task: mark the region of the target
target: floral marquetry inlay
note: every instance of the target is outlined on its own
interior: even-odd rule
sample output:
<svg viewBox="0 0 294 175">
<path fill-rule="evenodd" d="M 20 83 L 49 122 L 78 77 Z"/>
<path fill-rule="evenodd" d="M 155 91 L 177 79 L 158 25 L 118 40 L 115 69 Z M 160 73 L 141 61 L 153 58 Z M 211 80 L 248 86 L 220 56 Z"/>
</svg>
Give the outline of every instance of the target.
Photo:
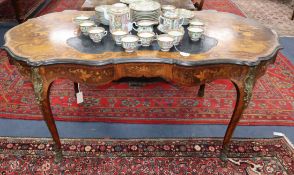
<svg viewBox="0 0 294 175">
<path fill-rule="evenodd" d="M 223 77 L 227 75 L 228 74 L 227 70 L 221 69 L 217 69 L 213 70 L 209 69 L 206 69 L 199 72 L 195 73 L 194 72 L 194 76 L 200 80 L 201 81 L 202 81 L 209 78 L 209 77 L 218 75 L 218 77 Z M 237 72 L 235 69 L 234 72 Z M 233 70 L 234 69 L 230 70 L 233 71 Z"/>
<path fill-rule="evenodd" d="M 73 65 L 64 65 L 61 67 L 57 65 L 46 66 L 44 76 L 49 80 L 54 80 L 58 78 L 64 78 L 72 80 L 77 82 L 93 84 L 101 84 L 112 81 L 114 78 L 114 68 L 111 66 L 102 66 L 98 68 L 96 67 L 89 67 Z"/>
<path fill-rule="evenodd" d="M 91 73 L 86 70 L 80 69 L 69 69 L 69 72 L 74 74 L 78 74 L 81 80 L 82 79 L 84 81 L 85 81 L 91 77 L 93 75 Z"/>
<path fill-rule="evenodd" d="M 150 64 L 140 63 L 134 64 L 136 63 L 130 63 L 126 64 L 119 64 L 115 66 L 116 74 L 116 78 L 118 79 L 124 77 L 161 77 L 166 79 L 169 80 L 172 73 L 172 65 L 165 64 L 151 63 Z"/>
<path fill-rule="evenodd" d="M 113 68 L 102 68 L 97 70 L 85 69 L 73 68 L 68 69 L 68 75 L 75 77 L 79 77 L 77 78 L 83 81 L 81 82 L 93 82 L 98 84 L 101 82 L 106 82 L 112 80 L 114 76 L 114 72 Z"/>
</svg>

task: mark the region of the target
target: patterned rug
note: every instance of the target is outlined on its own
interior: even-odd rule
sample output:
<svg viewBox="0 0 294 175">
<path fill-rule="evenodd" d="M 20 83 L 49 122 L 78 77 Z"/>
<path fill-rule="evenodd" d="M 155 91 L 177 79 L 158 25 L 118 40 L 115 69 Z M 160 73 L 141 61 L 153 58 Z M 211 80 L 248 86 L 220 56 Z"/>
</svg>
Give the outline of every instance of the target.
<svg viewBox="0 0 294 175">
<path fill-rule="evenodd" d="M 120 140 L 63 140 L 63 160 L 58 164 L 54 164 L 54 154 L 52 150 L 52 142 L 47 139 L 32 139 L 0 138 L 0 170 L 1 174 L 98 174 L 107 174 L 111 175 L 120 174 L 158 174 L 162 175 L 181 174 L 204 174 L 202 175 L 216 174 L 229 175 L 227 174 L 250 175 L 280 174 L 287 175 L 294 175 L 294 151 L 284 138 L 260 139 L 234 139 L 230 145 L 227 162 L 221 161 L 220 156 L 222 139 L 166 139 Z"/>
<path fill-rule="evenodd" d="M 277 33 L 281 36 L 294 36 L 294 20 L 291 20 L 291 15 L 292 17 L 294 7 L 291 7 L 291 0 L 233 0 L 244 13 L 248 17 L 253 18 L 260 22 L 266 26 L 273 29 L 277 31 Z"/>
<path fill-rule="evenodd" d="M 242 16 L 245 16 L 241 10 L 237 7 L 235 3 L 234 3 L 230 0 L 205 0 L 203 7 L 204 10 L 215 10 L 223 12 L 227 12 Z"/>
<path fill-rule="evenodd" d="M 181 87 L 156 79 L 154 81 L 145 83 L 143 87 L 130 86 L 130 82 L 115 82 L 104 86 L 96 87 L 80 86 L 84 94 L 84 103 L 79 105 L 76 104 L 72 82 L 65 80 L 61 80 L 54 82 L 50 95 L 53 114 L 56 120 L 63 121 L 91 121 L 110 122 L 133 123 L 186 124 L 227 124 L 231 116 L 233 108 L 235 104 L 236 92 L 232 83 L 226 80 L 219 80 L 208 84 L 204 98 L 199 98 L 196 96 L 198 87 Z M 294 66 L 280 53 L 274 66 L 269 67 L 267 74 L 258 81 L 254 90 L 253 98 L 241 121 L 240 125 L 279 125 L 294 126 L 293 106 L 294 94 L 293 88 L 294 76 Z M 9 64 L 5 54 L 0 51 L 0 118 L 38 120 L 42 120 L 41 112 L 36 104 L 33 93 L 32 85 L 28 80 L 24 80 L 15 68 Z M 230 12 L 237 14 L 242 15 L 239 9 L 229 0 L 206 0 L 204 8 Z M 56 9 L 61 10 L 69 8 L 75 9 L 81 1 L 67 1 L 53 1 L 52 6 L 48 6 L 42 14 L 53 11 Z"/>
<path fill-rule="evenodd" d="M 16 17 L 17 15 L 20 20 L 26 20 L 31 15 L 39 8 L 44 4 L 45 0 L 35 0 L 23 1 L 19 1 L 19 0 L 15 2 L 15 5 L 17 9 L 17 14 L 14 5 L 8 0 L 0 0 L 0 22 L 18 22 L 16 21 L 17 19 Z"/>
<path fill-rule="evenodd" d="M 37 15 L 40 16 L 49 13 L 55 12 L 59 12 L 65 10 L 76 10 L 80 8 L 84 2 L 86 0 L 51 0 L 50 4 Z"/>
</svg>

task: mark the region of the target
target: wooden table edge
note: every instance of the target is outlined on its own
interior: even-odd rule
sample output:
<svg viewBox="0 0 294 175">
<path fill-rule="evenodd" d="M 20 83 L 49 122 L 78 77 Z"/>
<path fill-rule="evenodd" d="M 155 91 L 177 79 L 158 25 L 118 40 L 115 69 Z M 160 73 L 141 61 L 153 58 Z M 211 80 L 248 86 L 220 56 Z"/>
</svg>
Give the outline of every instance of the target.
<svg viewBox="0 0 294 175">
<path fill-rule="evenodd" d="M 6 45 L 2 46 L 2 49 L 6 50 L 9 54 L 12 57 L 16 60 L 21 61 L 27 64 L 27 65 L 36 67 L 39 66 L 43 66 L 57 64 L 75 64 L 93 66 L 100 66 L 112 64 L 133 63 L 156 63 L 175 64 L 181 66 L 196 66 L 214 64 L 234 64 L 239 65 L 254 66 L 259 65 L 261 61 L 265 61 L 271 59 L 275 53 L 283 48 L 279 43 L 274 50 L 268 55 L 256 58 L 256 60 L 254 61 L 245 61 L 229 58 L 221 58 L 205 60 L 195 61 L 188 61 L 176 59 L 164 58 L 123 58 L 109 59 L 99 61 L 91 60 L 80 60 L 68 58 L 60 59 L 50 59 L 46 61 L 32 61 L 31 62 L 29 58 L 22 57 L 15 54 L 11 51 L 9 47 L 5 46 Z"/>
</svg>

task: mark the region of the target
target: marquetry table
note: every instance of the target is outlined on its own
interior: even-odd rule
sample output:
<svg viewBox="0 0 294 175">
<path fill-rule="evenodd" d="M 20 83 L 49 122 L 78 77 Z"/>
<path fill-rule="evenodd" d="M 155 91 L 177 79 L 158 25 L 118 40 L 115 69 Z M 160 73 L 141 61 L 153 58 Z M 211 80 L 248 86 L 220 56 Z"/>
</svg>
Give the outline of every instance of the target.
<svg viewBox="0 0 294 175">
<path fill-rule="evenodd" d="M 51 109 L 49 99 L 50 86 L 55 79 L 62 78 L 72 80 L 73 82 L 97 85 L 102 85 L 124 77 L 158 77 L 186 86 L 193 86 L 200 85 L 198 95 L 203 96 L 205 84 L 218 79 L 227 79 L 232 81 L 237 91 L 235 107 L 223 141 L 223 147 L 226 148 L 239 121 L 252 96 L 252 90 L 258 78 L 264 74 L 269 64 L 274 63 L 277 54 L 280 49 L 277 33 L 252 20 L 228 13 L 207 11 L 195 12 L 197 18 L 201 19 L 205 24 L 205 33 L 199 42 L 191 42 L 186 33 L 182 42 L 178 47 L 179 50 L 191 53 L 191 56 L 183 56 L 173 48 L 168 52 L 160 51 L 156 41 L 148 48 L 141 48 L 133 53 L 125 53 L 121 47 L 115 45 L 110 35 L 103 39 L 102 43 L 96 44 L 86 37 L 79 34 L 78 26 L 71 21 L 74 17 L 82 14 L 91 15 L 95 12 L 88 11 L 63 11 L 49 14 L 32 19 L 9 30 L 5 35 L 5 43 L 4 48 L 10 56 L 11 63 L 15 65 L 23 76 L 29 77 L 33 84 L 36 98 L 48 127 L 56 144 L 57 151 L 61 152 L 61 144 Z"/>
<path fill-rule="evenodd" d="M 115 3 L 119 3 L 121 1 L 119 0 L 85 0 L 85 1 L 81 7 L 81 10 L 86 11 L 92 11 L 94 10 L 96 6 L 101 5 L 108 4 L 110 5 Z M 178 8 L 182 8 L 191 10 L 195 10 L 195 7 L 192 1 L 190 0 L 155 0 L 157 1 L 164 5 L 173 5 L 177 7 Z M 203 3 L 202 4 L 203 6 Z"/>
</svg>

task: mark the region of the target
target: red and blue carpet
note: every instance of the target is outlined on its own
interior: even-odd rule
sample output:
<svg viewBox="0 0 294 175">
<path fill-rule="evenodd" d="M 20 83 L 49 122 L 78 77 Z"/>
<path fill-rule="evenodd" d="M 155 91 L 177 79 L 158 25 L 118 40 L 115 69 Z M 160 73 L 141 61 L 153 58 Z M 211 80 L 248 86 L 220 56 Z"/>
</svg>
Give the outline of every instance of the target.
<svg viewBox="0 0 294 175">
<path fill-rule="evenodd" d="M 54 116 L 56 120 L 63 121 L 92 121 L 134 123 L 187 124 L 227 124 L 231 116 L 233 108 L 235 104 L 236 92 L 232 83 L 226 80 L 219 80 L 208 84 L 204 98 L 199 98 L 196 96 L 198 87 L 179 87 L 175 85 L 160 81 L 149 83 L 145 83 L 144 87 L 137 87 L 129 86 L 129 82 L 115 82 L 104 86 L 94 87 L 81 86 L 85 99 L 83 104 L 77 106 L 74 94 L 73 83 L 66 80 L 58 80 L 53 84 L 50 97 Z M 290 61 L 279 53 L 276 63 L 268 69 L 267 73 L 260 79 L 259 79 L 253 92 L 253 98 L 249 106 L 240 122 L 241 125 L 275 125 L 294 126 L 293 106 L 294 92 L 294 68 Z M 4 52 L 0 52 L 0 118 L 38 120 L 42 120 L 41 113 L 35 101 L 32 88 L 32 84 L 28 81 L 23 79 L 14 66 L 9 65 L 8 61 Z M 240 15 L 243 13 L 229 0 L 220 1 L 218 0 L 207 0 L 204 7 L 208 9 L 215 9 L 221 11 L 226 11 Z M 82 1 L 53 1 L 41 14 L 68 9 L 76 9 L 80 6 Z"/>
<path fill-rule="evenodd" d="M 227 174 L 250 175 L 273 174 L 294 175 L 294 151 L 284 138 L 260 139 L 236 139 L 232 141 L 229 149 L 228 158 L 226 164 L 219 159 L 221 149 L 222 139 L 185 139 L 127 140 L 63 140 L 63 160 L 58 164 L 54 163 L 53 143 L 47 139 L 32 139 L 0 138 L 0 174 L 109 174 L 113 175 L 120 174 L 158 174 L 162 175 L 181 174 Z"/>
</svg>

